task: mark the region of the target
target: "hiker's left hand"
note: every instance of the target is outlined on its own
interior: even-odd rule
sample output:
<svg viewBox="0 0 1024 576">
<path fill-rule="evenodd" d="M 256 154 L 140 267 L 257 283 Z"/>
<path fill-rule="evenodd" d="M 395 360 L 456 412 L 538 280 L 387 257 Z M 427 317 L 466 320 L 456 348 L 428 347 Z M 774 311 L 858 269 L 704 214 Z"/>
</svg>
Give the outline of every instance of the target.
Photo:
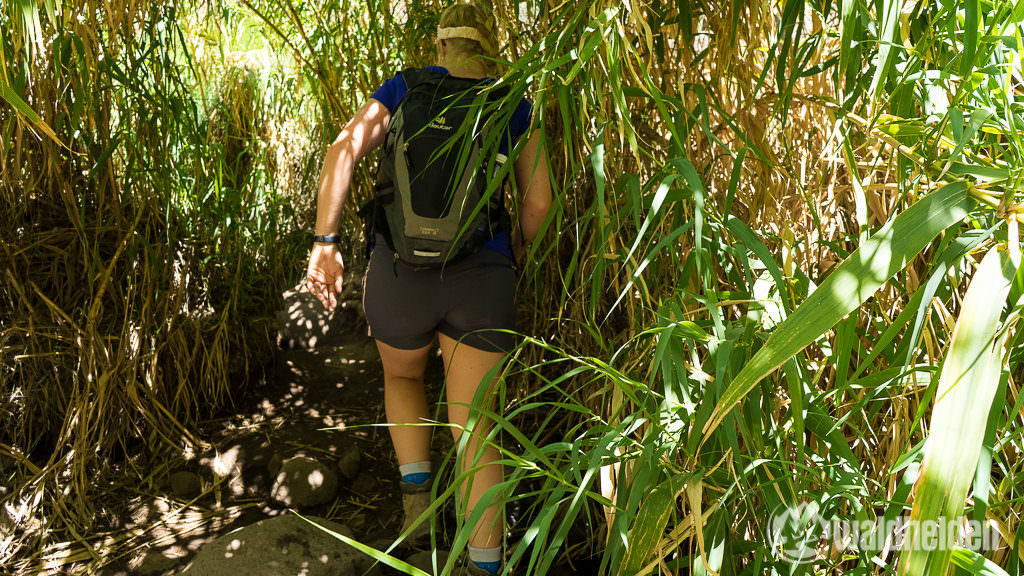
<svg viewBox="0 0 1024 576">
<path fill-rule="evenodd" d="M 319 299 L 326 309 L 333 310 L 337 305 L 337 298 L 341 293 L 343 285 L 343 277 L 344 265 L 338 244 L 315 244 L 312 250 L 307 271 L 306 288 Z"/>
</svg>

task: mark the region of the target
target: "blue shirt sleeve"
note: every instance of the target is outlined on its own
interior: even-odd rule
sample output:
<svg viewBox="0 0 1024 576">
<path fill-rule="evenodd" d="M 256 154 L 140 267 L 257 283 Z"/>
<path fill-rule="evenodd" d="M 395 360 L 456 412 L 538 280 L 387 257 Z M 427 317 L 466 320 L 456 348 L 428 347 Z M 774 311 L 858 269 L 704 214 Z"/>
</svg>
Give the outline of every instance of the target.
<svg viewBox="0 0 1024 576">
<path fill-rule="evenodd" d="M 387 80 L 373 93 L 371 97 L 385 105 L 388 108 L 389 112 L 393 114 L 398 104 L 407 91 L 407 87 L 405 82 L 400 73 Z"/>
<path fill-rule="evenodd" d="M 527 132 L 530 127 L 532 119 L 532 103 L 524 97 L 520 101 L 509 122 L 509 132 L 513 142 L 517 142 L 519 138 Z"/>
<path fill-rule="evenodd" d="M 508 155 L 520 138 L 529 130 L 532 119 L 532 104 L 526 98 L 522 98 L 510 118 L 506 133 L 507 137 L 500 143 L 499 150 L 501 154 Z"/>
</svg>

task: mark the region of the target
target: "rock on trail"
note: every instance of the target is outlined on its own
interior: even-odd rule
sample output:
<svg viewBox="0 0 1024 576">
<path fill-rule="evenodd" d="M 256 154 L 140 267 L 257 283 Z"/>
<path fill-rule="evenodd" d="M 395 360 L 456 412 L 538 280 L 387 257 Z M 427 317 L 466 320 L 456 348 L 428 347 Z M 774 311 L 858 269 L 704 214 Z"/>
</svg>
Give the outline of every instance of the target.
<svg viewBox="0 0 1024 576">
<path fill-rule="evenodd" d="M 295 515 L 284 515 L 266 519 L 223 535 L 201 549 L 190 564 L 180 572 L 181 576 L 333 576 L 362 575 L 371 563 L 369 558 L 307 521 Z M 317 517 L 309 517 L 309 520 L 332 531 L 352 537 L 352 532 L 345 526 Z"/>
</svg>

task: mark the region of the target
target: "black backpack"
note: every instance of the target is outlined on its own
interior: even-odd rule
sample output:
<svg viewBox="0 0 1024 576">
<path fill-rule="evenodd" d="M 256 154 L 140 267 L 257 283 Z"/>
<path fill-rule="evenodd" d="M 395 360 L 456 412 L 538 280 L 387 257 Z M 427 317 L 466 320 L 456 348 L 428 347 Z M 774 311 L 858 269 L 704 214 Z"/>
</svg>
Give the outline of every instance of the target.
<svg viewBox="0 0 1024 576">
<path fill-rule="evenodd" d="M 420 69 L 408 69 L 401 73 L 408 89 L 391 116 L 378 169 L 374 200 L 374 225 L 383 232 L 398 259 L 416 267 L 437 267 L 476 251 L 497 232 L 508 227 L 501 183 L 495 181 L 506 158 L 496 152 L 506 129 L 496 129 L 496 102 L 509 92 L 507 88 L 486 90 L 489 81 L 453 77 L 443 73 Z"/>
</svg>

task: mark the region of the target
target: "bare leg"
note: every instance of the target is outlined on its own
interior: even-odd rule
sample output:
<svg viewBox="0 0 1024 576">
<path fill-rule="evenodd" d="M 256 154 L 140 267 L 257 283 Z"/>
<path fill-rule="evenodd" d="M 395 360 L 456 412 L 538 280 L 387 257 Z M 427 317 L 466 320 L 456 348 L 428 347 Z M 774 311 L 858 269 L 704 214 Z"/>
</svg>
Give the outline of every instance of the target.
<svg viewBox="0 0 1024 576">
<path fill-rule="evenodd" d="M 458 343 L 444 334 L 439 334 L 439 341 L 445 365 L 448 417 L 456 443 L 460 439 L 462 427 L 466 425 L 473 400 L 478 388 L 483 384 L 492 389 L 496 380 L 485 381 L 486 376 L 504 357 L 504 353 L 488 352 Z M 500 458 L 497 449 L 488 445 L 474 465 L 482 467 L 472 476 L 472 483 L 468 497 L 464 497 L 467 513 L 471 513 L 486 491 L 503 480 L 502 466 L 495 462 Z M 490 505 L 473 531 L 469 541 L 470 545 L 477 548 L 492 548 L 501 546 L 504 527 L 501 502 L 495 502 Z M 479 422 L 463 454 L 459 456 L 460 473 L 473 467 L 482 441 L 491 427 L 489 422 Z"/>
<path fill-rule="evenodd" d="M 385 382 L 385 411 L 389 425 L 389 430 L 399 465 L 430 460 L 430 434 L 431 428 L 426 426 L 402 426 L 402 424 L 424 424 L 429 417 L 423 378 L 430 346 L 415 350 L 402 350 L 377 341 L 376 343 L 382 360 Z"/>
</svg>

